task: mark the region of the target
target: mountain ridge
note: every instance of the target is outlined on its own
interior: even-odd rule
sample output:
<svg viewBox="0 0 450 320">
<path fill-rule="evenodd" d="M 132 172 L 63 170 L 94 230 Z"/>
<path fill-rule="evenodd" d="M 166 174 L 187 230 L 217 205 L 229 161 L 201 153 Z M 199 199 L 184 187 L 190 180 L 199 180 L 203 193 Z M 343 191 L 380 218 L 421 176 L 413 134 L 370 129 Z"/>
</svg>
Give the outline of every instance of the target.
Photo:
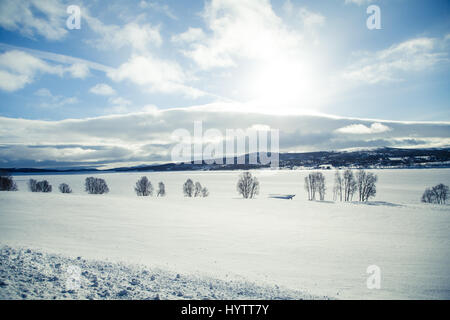
<svg viewBox="0 0 450 320">
<path fill-rule="evenodd" d="M 386 147 L 382 148 L 351 151 L 325 151 L 303 152 L 279 153 L 279 169 L 326 169 L 348 167 L 375 168 L 423 168 L 438 167 L 450 168 L 450 148 L 406 149 Z M 207 170 L 211 171 L 220 170 L 240 170 L 270 168 L 270 164 L 261 164 L 257 154 L 258 164 L 249 164 L 249 153 L 242 156 L 233 158 L 233 164 L 226 164 L 225 158 L 222 159 L 223 164 L 217 163 L 217 158 L 215 164 L 208 164 L 202 161 L 202 164 L 186 163 L 169 163 L 102 169 L 88 167 L 58 168 L 0 168 L 1 171 L 11 174 L 18 173 L 29 173 L 33 174 L 46 173 L 86 173 L 121 172 L 172 171 Z M 245 164 L 237 164 L 238 159 L 242 160 L 245 159 Z"/>
</svg>

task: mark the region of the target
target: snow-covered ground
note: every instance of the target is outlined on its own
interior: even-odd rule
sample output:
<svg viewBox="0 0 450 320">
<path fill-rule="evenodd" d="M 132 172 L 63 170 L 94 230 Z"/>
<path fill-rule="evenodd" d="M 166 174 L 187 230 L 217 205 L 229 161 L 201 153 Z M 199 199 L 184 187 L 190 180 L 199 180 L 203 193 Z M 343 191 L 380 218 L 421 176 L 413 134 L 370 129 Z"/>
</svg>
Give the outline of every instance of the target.
<svg viewBox="0 0 450 320">
<path fill-rule="evenodd" d="M 150 269 L 144 266 L 130 265 L 93 260 L 86 260 L 81 257 L 73 258 L 21 248 L 17 249 L 6 246 L 0 248 L 0 299 L 130 299 L 151 300 L 174 299 L 268 299 L 322 299 L 326 297 L 315 297 L 298 291 L 283 289 L 277 286 L 261 286 L 244 281 L 222 281 L 202 276 L 182 275 L 169 272 L 159 269 Z"/>
<path fill-rule="evenodd" d="M 308 171 L 254 171 L 261 183 L 261 192 L 257 199 L 243 200 L 236 194 L 236 183 L 239 172 L 188 172 L 103 174 L 111 190 L 108 195 L 87 195 L 83 190 L 85 175 L 54 175 L 34 176 L 35 180 L 45 178 L 53 184 L 54 192 L 50 194 L 29 193 L 26 186 L 27 176 L 15 176 L 20 190 L 16 192 L 0 192 L 0 244 L 18 248 L 31 248 L 30 257 L 36 257 L 35 251 L 47 253 L 65 261 L 80 256 L 88 262 L 81 265 L 81 271 L 92 272 L 99 265 L 124 265 L 123 269 L 114 267 L 115 273 L 131 271 L 132 276 L 146 269 L 131 266 L 139 265 L 158 270 L 169 280 L 176 272 L 190 279 L 198 278 L 249 283 L 256 283 L 262 288 L 271 288 L 275 285 L 321 297 L 368 299 L 450 298 L 450 207 L 419 203 L 424 188 L 440 183 L 450 184 L 450 169 L 403 170 L 374 170 L 379 176 L 377 197 L 369 204 L 332 202 L 333 171 L 326 171 L 328 193 L 325 202 L 308 202 L 303 187 L 303 180 Z M 155 187 L 160 180 L 166 183 L 167 198 L 137 197 L 132 190 L 136 181 L 142 175 L 147 175 Z M 193 199 L 182 197 L 182 184 L 189 177 L 210 189 L 210 197 Z M 377 265 L 381 271 L 381 288 L 369 290 L 366 285 L 367 269 L 371 265 Z M 186 295 L 202 299 L 206 281 L 188 287 Z M 60 182 L 67 182 L 74 190 L 74 194 L 60 194 L 56 189 Z M 268 194 L 298 194 L 293 200 L 269 199 Z M 164 281 L 168 288 L 160 293 L 160 297 L 169 298 L 175 284 Z M 214 292 L 218 297 L 235 298 L 234 294 Z M 308 297 L 307 295 L 286 293 L 284 297 Z M 138 293 L 137 298 L 155 297 L 151 294 Z M 0 286 L 0 291 L 3 296 L 7 286 Z M 51 258 L 39 262 L 52 264 Z M 262 289 L 257 292 L 272 292 L 268 289 Z M 275 297 L 268 293 L 264 298 Z M 197 285 L 200 293 L 194 292 Z M 78 297 L 89 297 L 87 293 Z M 208 299 L 214 297 L 205 293 Z"/>
</svg>

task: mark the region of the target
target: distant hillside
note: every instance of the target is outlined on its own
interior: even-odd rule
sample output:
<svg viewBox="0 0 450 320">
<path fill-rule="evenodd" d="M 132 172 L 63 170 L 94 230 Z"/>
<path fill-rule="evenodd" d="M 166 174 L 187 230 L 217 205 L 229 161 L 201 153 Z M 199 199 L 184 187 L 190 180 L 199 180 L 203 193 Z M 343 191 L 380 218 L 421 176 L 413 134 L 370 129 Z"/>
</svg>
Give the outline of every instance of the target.
<svg viewBox="0 0 450 320">
<path fill-rule="evenodd" d="M 377 168 L 411 168 L 450 167 L 450 148 L 437 149 L 409 149 L 387 148 L 379 148 L 381 149 L 352 151 L 327 151 L 300 153 L 279 153 L 279 167 L 283 169 L 303 169 L 301 168 L 326 169 L 348 167 Z M 25 168 L 2 168 L 0 170 L 12 173 L 45 173 L 50 172 L 54 173 L 125 172 L 162 171 L 212 170 L 238 170 L 267 168 L 271 165 L 249 164 L 249 154 L 238 158 L 241 159 L 245 157 L 245 164 L 237 164 L 237 157 L 234 158 L 234 164 L 226 164 L 225 158 L 222 164 L 194 164 L 193 162 L 180 164 L 174 163 L 132 167 L 125 167 L 103 170 L 97 169 L 73 168 L 61 170 L 57 168 L 51 169 Z"/>
</svg>

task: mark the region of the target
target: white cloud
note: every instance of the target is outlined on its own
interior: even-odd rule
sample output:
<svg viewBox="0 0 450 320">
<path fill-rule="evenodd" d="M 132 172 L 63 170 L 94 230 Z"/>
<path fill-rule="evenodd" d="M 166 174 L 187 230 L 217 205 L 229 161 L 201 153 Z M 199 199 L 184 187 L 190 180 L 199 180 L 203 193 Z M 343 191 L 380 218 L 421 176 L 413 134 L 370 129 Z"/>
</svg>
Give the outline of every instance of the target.
<svg viewBox="0 0 450 320">
<path fill-rule="evenodd" d="M 268 0 L 214 0 L 206 2 L 202 13 L 206 29 L 190 29 L 172 38 L 176 42 L 186 41 L 180 51 L 195 62 L 200 72 L 221 68 L 226 68 L 234 76 L 232 87 L 228 92 L 234 92 L 242 101 L 252 101 L 256 104 L 261 104 L 263 109 L 272 108 L 275 104 L 279 105 L 279 109 L 314 108 L 323 101 L 323 95 L 318 94 L 324 88 L 319 86 L 323 73 L 319 71 L 320 66 L 311 44 L 317 42 L 314 29 L 324 23 L 325 19 L 320 14 L 296 7 L 295 11 L 297 16 L 296 20 L 300 21 L 295 28 L 288 25 L 276 14 Z M 306 40 L 306 35 L 312 35 L 314 41 Z M 214 76 L 217 80 L 219 72 L 215 71 Z"/>
<path fill-rule="evenodd" d="M 190 43 L 196 41 L 202 40 L 205 38 L 205 34 L 201 28 L 194 28 L 190 27 L 188 30 L 183 33 L 176 35 L 172 36 L 171 41 L 177 43 Z"/>
<path fill-rule="evenodd" d="M 38 159 L 43 163 L 31 165 L 41 166 L 46 162 L 59 162 L 68 161 L 78 164 L 88 161 L 103 163 L 111 163 L 125 161 L 134 161 L 149 162 L 159 160 L 170 161 L 170 151 L 174 144 L 171 135 L 174 130 L 183 128 L 192 133 L 194 120 L 203 119 L 203 128 L 216 128 L 225 135 L 226 129 L 269 128 L 280 129 L 280 148 L 282 152 L 293 151 L 311 151 L 354 148 L 391 147 L 445 147 L 450 145 L 449 131 L 450 123 L 403 122 L 385 121 L 378 123 L 373 121 L 322 116 L 300 115 L 282 115 L 278 116 L 230 111 L 234 108 L 228 104 L 218 104 L 213 112 L 211 106 L 202 106 L 193 108 L 158 110 L 152 105 L 144 112 L 75 120 L 49 121 L 16 119 L 0 117 L 0 157 L 6 165 L 15 166 L 19 163 L 31 162 Z M 354 133 L 364 127 L 365 132 L 379 132 L 376 136 Z M 336 131 L 345 127 L 354 129 L 348 132 Z M 90 154 L 81 150 L 92 150 Z"/>
<path fill-rule="evenodd" d="M 40 59 L 41 59 L 66 65 L 79 65 L 78 67 L 74 67 L 72 71 L 78 70 L 78 74 L 83 74 L 83 68 L 86 72 L 86 68 L 99 71 L 106 72 L 110 71 L 112 69 L 111 67 L 87 60 L 65 55 L 55 53 L 51 52 L 38 50 L 22 47 L 15 46 L 3 43 L 0 43 L 0 49 L 6 51 L 21 51 Z"/>
<path fill-rule="evenodd" d="M 109 101 L 112 105 L 112 107 L 107 110 L 109 114 L 110 113 L 115 113 L 113 114 L 121 113 L 125 113 L 129 112 L 129 111 L 128 107 L 133 103 L 129 100 L 125 99 L 121 97 L 113 97 L 109 99 Z"/>
<path fill-rule="evenodd" d="M 15 91 L 24 87 L 24 86 L 32 81 L 28 76 L 20 74 L 14 74 L 4 70 L 0 70 L 0 89 L 6 91 Z"/>
<path fill-rule="evenodd" d="M 15 91 L 21 89 L 26 85 L 33 82 L 35 77 L 39 73 L 46 73 L 55 74 L 61 76 L 64 70 L 61 66 L 53 66 L 33 56 L 21 51 L 14 51 L 16 50 L 6 52 L 0 55 L 0 89 L 7 91 Z"/>
<path fill-rule="evenodd" d="M 49 40 L 61 40 L 67 35 L 66 20 L 68 16 L 66 10 L 67 6 L 58 0 L 22 0 L 20 1 L 0 1 L 0 26 L 8 30 L 20 32 L 22 35 L 33 38 L 37 35 L 42 36 Z M 105 49 L 119 49 L 125 47 L 129 47 L 140 52 L 144 52 L 151 46 L 159 47 L 163 41 L 159 31 L 159 26 L 153 26 L 149 24 L 144 24 L 140 25 L 134 22 L 122 26 L 111 24 L 105 24 L 98 19 L 90 15 L 88 7 L 82 7 L 82 23 L 86 22 L 93 32 L 99 35 L 99 39 L 87 40 L 98 48 Z M 147 5 L 167 13 L 171 10 L 165 5 L 159 5 L 148 1 Z"/>
<path fill-rule="evenodd" d="M 312 43 L 316 45 L 320 43 L 320 39 L 318 29 L 324 26 L 326 22 L 325 16 L 318 12 L 314 12 L 307 8 L 302 6 L 294 5 L 290 0 L 286 0 L 283 5 L 282 8 L 284 12 L 291 22 L 296 25 L 300 25 L 303 38 L 303 42 Z"/>
<path fill-rule="evenodd" d="M 165 15 L 174 20 L 177 20 L 177 18 L 173 13 L 169 7 L 169 6 L 165 4 L 163 5 L 156 2 L 150 1 L 146 1 L 142 0 L 139 4 L 140 8 L 145 9 L 149 8 L 150 9 L 160 12 L 164 13 Z"/>
<path fill-rule="evenodd" d="M 143 56 L 134 55 L 125 63 L 118 68 L 109 72 L 108 75 L 113 81 L 122 81 L 127 80 L 139 85 L 145 87 L 151 92 L 168 93 L 181 93 L 190 97 L 198 97 L 203 95 L 204 93 L 197 89 L 185 85 L 184 83 L 189 79 L 182 69 L 177 63 L 159 59 L 149 55 Z"/>
<path fill-rule="evenodd" d="M 51 97 L 52 95 L 49 89 L 45 88 L 42 88 L 40 89 L 35 92 L 35 95 L 42 97 Z"/>
<path fill-rule="evenodd" d="M 0 54 L 0 89 L 7 91 L 15 91 L 23 88 L 28 84 L 32 83 L 39 74 L 50 74 L 57 75 L 61 77 L 67 73 L 72 77 L 83 78 L 89 74 L 89 69 L 86 65 L 77 63 L 69 66 L 58 65 L 50 64 L 43 60 L 23 51 L 16 50 L 12 50 Z"/>
<path fill-rule="evenodd" d="M 144 106 L 141 110 L 142 112 L 151 113 L 157 113 L 159 110 L 157 106 L 155 105 L 149 104 L 151 105 L 148 105 Z"/>
<path fill-rule="evenodd" d="M 305 8 L 300 8 L 299 13 L 301 19 L 305 27 L 306 28 L 310 30 L 317 27 L 323 26 L 325 23 L 325 17 L 319 13 L 313 12 Z"/>
<path fill-rule="evenodd" d="M 286 0 L 282 7 L 287 16 L 291 17 L 298 18 L 305 28 L 310 30 L 324 25 L 326 20 L 325 16 L 317 12 L 313 12 L 305 7 L 299 7 L 293 4 L 290 0 Z"/>
<path fill-rule="evenodd" d="M 115 94 L 115 90 L 110 86 L 104 83 L 99 83 L 97 84 L 89 90 L 91 93 L 99 95 L 106 95 L 106 96 Z"/>
<path fill-rule="evenodd" d="M 16 72 L 22 74 L 30 75 L 38 71 L 42 71 L 42 72 L 62 75 L 64 70 L 61 66 L 54 66 L 47 63 L 42 60 L 24 52 L 20 51 L 9 51 L 0 55 L 0 68 L 8 70 L 12 72 Z"/>
<path fill-rule="evenodd" d="M 335 131 L 339 133 L 350 134 L 374 134 L 381 133 L 393 130 L 387 126 L 380 123 L 374 123 L 369 126 L 367 126 L 363 124 L 352 124 L 338 129 Z"/>
<path fill-rule="evenodd" d="M 43 108 L 56 108 L 64 106 L 70 104 L 75 104 L 79 102 L 77 98 L 75 97 L 65 97 L 61 95 L 53 95 L 49 89 L 45 88 L 41 88 L 35 92 L 35 96 L 41 97 L 41 101 L 35 105 L 33 106 L 37 106 Z"/>
<path fill-rule="evenodd" d="M 404 74 L 426 70 L 430 69 L 439 63 L 449 63 L 448 52 L 445 48 L 445 43 L 439 39 L 422 37 L 413 39 L 394 45 L 387 49 L 371 53 L 365 53 L 342 74 L 345 79 L 365 82 L 371 84 L 386 82 L 402 81 L 404 78 Z"/>
<path fill-rule="evenodd" d="M 345 0 L 345 4 L 355 4 L 359 6 L 366 4 L 368 4 L 374 1 L 375 0 Z"/>
<path fill-rule="evenodd" d="M 120 105 L 127 106 L 131 104 L 131 101 L 123 98 L 121 97 L 117 97 L 115 98 L 111 98 L 110 101 L 112 103 L 115 105 Z"/>
<path fill-rule="evenodd" d="M 80 63 L 76 63 L 67 68 L 67 72 L 69 72 L 73 78 L 78 78 L 83 79 L 90 75 L 90 71 L 88 66 L 86 65 L 88 64 Z"/>
<path fill-rule="evenodd" d="M 45 1 L 35 0 L 24 0 L 20 1 L 0 1 L 0 26 L 11 31 L 17 31 L 26 37 L 33 38 L 38 34 L 49 40 L 61 40 L 68 32 L 65 28 L 65 21 L 67 17 L 66 11 L 66 7 L 57 0 L 49 0 Z"/>
<path fill-rule="evenodd" d="M 150 47 L 159 47 L 162 43 L 162 38 L 159 30 L 159 26 L 153 26 L 149 24 L 140 25 L 134 22 L 129 23 L 123 26 L 115 25 L 109 25 L 105 24 L 98 19 L 93 17 L 85 13 L 84 18 L 91 29 L 101 37 L 99 38 L 86 41 L 100 49 L 120 49 L 124 47 L 130 47 L 135 51 L 141 53 L 147 52 Z"/>
<path fill-rule="evenodd" d="M 259 59 L 270 59 L 274 57 L 279 57 L 280 52 L 288 53 L 299 49 L 300 36 L 286 27 L 283 22 L 274 12 L 268 0 L 250 0 L 246 1 L 232 0 L 213 0 L 205 4 L 203 15 L 207 27 L 211 32 L 203 39 L 193 42 L 191 48 L 182 52 L 194 60 L 202 69 L 209 69 L 217 67 L 231 67 L 236 66 L 236 59 L 240 58 Z"/>
</svg>

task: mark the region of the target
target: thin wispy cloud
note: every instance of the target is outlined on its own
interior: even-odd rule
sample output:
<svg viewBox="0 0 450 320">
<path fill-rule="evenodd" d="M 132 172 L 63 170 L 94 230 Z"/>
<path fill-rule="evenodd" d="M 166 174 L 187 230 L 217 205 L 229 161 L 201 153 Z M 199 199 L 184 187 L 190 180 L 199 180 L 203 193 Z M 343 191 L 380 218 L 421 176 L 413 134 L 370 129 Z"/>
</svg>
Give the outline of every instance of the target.
<svg viewBox="0 0 450 320">
<path fill-rule="evenodd" d="M 112 95 L 113 95 L 116 93 L 114 89 L 110 86 L 108 84 L 102 83 L 98 83 L 89 90 L 90 92 L 94 94 L 107 96 Z"/>
<path fill-rule="evenodd" d="M 355 4 L 359 6 L 364 5 L 370 4 L 371 3 L 375 1 L 376 0 L 345 0 L 345 3 L 348 4 Z"/>
<path fill-rule="evenodd" d="M 39 50 L 16 46 L 4 43 L 0 43 L 0 50 L 5 51 L 21 51 L 40 59 L 53 62 L 58 63 L 65 65 L 71 65 L 84 66 L 83 68 L 91 70 L 95 70 L 103 72 L 109 72 L 112 68 L 112 67 L 96 62 L 67 55 L 60 54 L 47 51 Z"/>
<path fill-rule="evenodd" d="M 52 94 L 50 90 L 46 88 L 42 88 L 33 93 L 38 97 L 38 103 L 37 105 L 41 108 L 58 108 L 62 107 L 66 105 L 75 104 L 79 101 L 77 97 L 67 97 L 60 95 L 56 95 Z"/>
<path fill-rule="evenodd" d="M 15 91 L 23 88 L 28 84 L 34 82 L 39 75 L 46 74 L 56 75 L 61 77 L 65 74 L 75 78 L 85 78 L 89 73 L 87 66 L 80 64 L 74 64 L 70 66 L 66 66 L 50 64 L 41 59 L 22 51 L 14 50 L 0 54 L 0 89 L 7 91 Z"/>
<path fill-rule="evenodd" d="M 139 2 L 139 7 L 143 9 L 148 9 L 163 13 L 164 14 L 168 17 L 174 20 L 178 20 L 177 16 L 175 15 L 167 4 L 161 4 L 155 1 L 145 1 L 143 0 Z"/>
<path fill-rule="evenodd" d="M 447 64 L 450 62 L 448 54 L 449 45 L 448 40 L 432 38 L 422 37 L 409 40 L 403 42 L 392 46 L 386 49 L 371 53 L 367 52 L 361 53 L 360 57 L 356 57 L 356 62 L 353 63 L 343 75 L 345 79 L 365 82 L 371 84 L 386 82 L 404 81 L 408 74 L 431 69 L 441 64 Z"/>
</svg>

